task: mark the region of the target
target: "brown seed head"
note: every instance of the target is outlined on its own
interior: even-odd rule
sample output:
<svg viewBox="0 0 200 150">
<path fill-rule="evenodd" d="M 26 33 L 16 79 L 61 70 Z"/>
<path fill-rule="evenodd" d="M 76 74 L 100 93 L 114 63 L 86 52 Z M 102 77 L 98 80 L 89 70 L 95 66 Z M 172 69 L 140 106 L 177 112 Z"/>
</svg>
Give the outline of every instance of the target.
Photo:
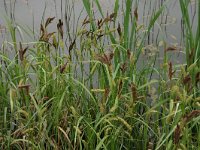
<svg viewBox="0 0 200 150">
<path fill-rule="evenodd" d="M 179 142 L 180 141 L 181 129 L 179 125 L 177 125 L 177 126 L 174 133 L 174 144 L 176 144 L 176 146 Z"/>
</svg>

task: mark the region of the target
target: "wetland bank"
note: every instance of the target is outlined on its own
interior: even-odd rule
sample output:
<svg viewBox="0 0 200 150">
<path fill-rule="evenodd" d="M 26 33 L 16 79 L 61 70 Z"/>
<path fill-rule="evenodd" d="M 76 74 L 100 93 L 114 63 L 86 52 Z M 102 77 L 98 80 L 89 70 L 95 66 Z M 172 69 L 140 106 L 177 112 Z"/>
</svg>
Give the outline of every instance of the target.
<svg viewBox="0 0 200 150">
<path fill-rule="evenodd" d="M 0 41 L 1 45 L 0 54 L 0 149 L 92 149 L 123 149 L 150 150 L 171 149 L 196 150 L 200 148 L 200 41 L 200 5 L 199 0 L 113 0 L 109 1 L 105 0 L 2 0 L 0 4 Z"/>
</svg>

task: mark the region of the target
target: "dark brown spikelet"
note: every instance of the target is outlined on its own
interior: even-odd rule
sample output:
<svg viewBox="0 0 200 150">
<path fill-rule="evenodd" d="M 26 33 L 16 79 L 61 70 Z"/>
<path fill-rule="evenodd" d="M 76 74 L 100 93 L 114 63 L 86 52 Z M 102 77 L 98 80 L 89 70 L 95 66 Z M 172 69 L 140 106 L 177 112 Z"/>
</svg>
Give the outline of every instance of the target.
<svg viewBox="0 0 200 150">
<path fill-rule="evenodd" d="M 102 24 L 107 22 L 111 21 L 109 17 L 108 17 L 104 19 Z"/>
<path fill-rule="evenodd" d="M 171 46 L 169 48 L 168 46 L 165 50 L 166 52 L 169 51 L 173 51 L 177 50 L 177 47 Z"/>
<path fill-rule="evenodd" d="M 127 63 L 126 62 L 122 64 L 121 63 L 120 70 L 123 72 L 121 73 L 125 73 L 125 72 L 127 68 Z"/>
<path fill-rule="evenodd" d="M 120 23 L 118 23 L 117 31 L 120 37 L 121 37 L 122 33 L 121 30 Z"/>
<path fill-rule="evenodd" d="M 57 25 L 57 28 L 60 34 L 62 39 L 63 39 L 63 32 L 64 34 L 63 29 L 63 23 L 61 19 L 59 19 L 59 21 Z"/>
<path fill-rule="evenodd" d="M 82 23 L 82 26 L 86 24 L 85 22 L 87 21 L 87 16 L 86 16 Z"/>
<path fill-rule="evenodd" d="M 176 146 L 179 142 L 180 141 L 181 129 L 179 125 L 177 125 L 177 126 L 174 133 L 174 144 L 176 144 Z"/>
<path fill-rule="evenodd" d="M 183 119 L 183 123 L 186 124 L 191 120 L 196 117 L 200 115 L 200 110 L 193 110 L 192 112 L 186 115 L 185 116 Z"/>
<path fill-rule="evenodd" d="M 127 56 L 130 61 L 131 56 L 131 52 L 130 49 L 127 49 Z"/>
<path fill-rule="evenodd" d="M 51 18 L 50 16 L 49 19 L 48 17 L 45 23 L 45 29 L 51 22 L 52 24 L 52 21 L 56 18 L 54 17 Z"/>
<path fill-rule="evenodd" d="M 25 89 L 25 90 L 28 96 L 29 92 L 30 86 L 29 84 L 26 85 L 18 85 L 18 88 L 21 89 Z"/>
<path fill-rule="evenodd" d="M 90 18 L 88 19 L 87 15 L 86 17 L 82 23 L 82 27 L 83 26 L 90 23 L 91 22 Z M 92 19 L 92 21 L 93 21 L 93 20 Z"/>
<path fill-rule="evenodd" d="M 66 68 L 66 67 L 68 63 L 67 61 L 64 65 L 60 66 L 60 73 L 62 74 Z"/>
<path fill-rule="evenodd" d="M 120 97 L 122 92 L 123 82 L 121 79 L 119 82 L 118 88 L 118 92 L 117 92 L 119 97 Z"/>
<path fill-rule="evenodd" d="M 103 26 L 102 25 L 103 20 L 101 19 L 97 21 L 98 30 L 99 29 Z"/>
<path fill-rule="evenodd" d="M 197 85 L 198 82 L 200 82 L 200 73 L 199 71 L 196 75 L 195 80 Z"/>
<path fill-rule="evenodd" d="M 115 53 L 111 52 L 108 54 L 97 54 L 96 59 L 97 57 L 97 61 L 98 60 L 102 63 L 107 64 L 109 67 L 111 65 L 111 61 L 113 58 L 114 54 Z"/>
<path fill-rule="evenodd" d="M 40 31 L 41 35 L 44 35 L 45 34 L 45 30 L 43 25 L 41 23 L 40 25 Z"/>
<path fill-rule="evenodd" d="M 138 8 L 136 7 L 134 11 L 134 15 L 136 19 L 137 22 L 138 20 Z"/>
<path fill-rule="evenodd" d="M 112 19 L 116 17 L 116 13 L 111 13 L 113 14 L 110 14 L 109 18 Z"/>
<path fill-rule="evenodd" d="M 191 78 L 189 74 L 183 78 L 183 83 L 184 85 L 190 82 L 191 80 Z"/>
<path fill-rule="evenodd" d="M 24 60 L 24 56 L 27 50 L 28 50 L 28 45 L 27 47 L 23 49 L 22 46 L 21 42 L 19 43 L 20 47 L 19 52 L 20 61 L 23 61 Z"/>
<path fill-rule="evenodd" d="M 101 56 L 101 54 L 97 54 L 96 56 L 97 60 L 101 62 L 102 63 L 109 64 L 108 58 L 106 54 L 102 54 Z"/>
<path fill-rule="evenodd" d="M 75 38 L 72 43 L 71 43 L 69 47 L 69 51 L 71 51 L 73 48 L 76 42 L 76 38 Z"/>
<path fill-rule="evenodd" d="M 91 31 L 86 31 L 86 36 L 88 37 L 94 33 Z"/>
<path fill-rule="evenodd" d="M 50 39 L 53 35 L 54 34 L 56 33 L 54 32 L 50 33 L 49 33 L 45 36 L 44 41 L 48 42 L 49 41 L 49 37 Z"/>
<path fill-rule="evenodd" d="M 40 33 L 41 35 L 39 40 L 41 41 L 48 42 L 50 37 L 56 32 L 48 33 L 47 34 L 46 26 L 44 29 L 44 27 L 41 23 L 40 26 Z M 47 18 L 47 20 L 48 20 L 48 19 Z"/>
<path fill-rule="evenodd" d="M 112 19 L 116 16 L 116 13 L 113 13 L 111 14 L 104 19 L 102 23 L 102 24 L 106 22 L 110 22 L 115 20 Z"/>
<path fill-rule="evenodd" d="M 135 84 L 133 83 L 130 84 L 132 96 L 133 102 L 134 102 L 138 99 L 137 94 L 137 89 Z"/>
<path fill-rule="evenodd" d="M 171 81 L 172 77 L 175 72 L 174 70 L 173 72 L 172 62 L 171 61 L 167 64 L 169 64 L 168 76 Z"/>
<path fill-rule="evenodd" d="M 104 34 L 100 34 L 97 36 L 97 40 L 104 36 Z"/>
<path fill-rule="evenodd" d="M 104 97 L 104 103 L 108 97 L 110 92 L 109 88 L 105 88 Z"/>
</svg>

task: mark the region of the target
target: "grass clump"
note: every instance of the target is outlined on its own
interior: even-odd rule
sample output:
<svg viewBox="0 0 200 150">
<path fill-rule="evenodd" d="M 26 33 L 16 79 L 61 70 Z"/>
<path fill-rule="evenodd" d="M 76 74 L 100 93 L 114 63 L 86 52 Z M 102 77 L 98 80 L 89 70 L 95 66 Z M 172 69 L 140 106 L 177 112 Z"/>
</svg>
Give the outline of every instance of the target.
<svg viewBox="0 0 200 150">
<path fill-rule="evenodd" d="M 105 15 L 98 0 L 93 1 L 83 0 L 83 4 L 88 16 L 83 21 L 80 28 L 74 36 L 70 35 L 70 42 L 66 45 L 65 38 L 70 33 L 66 34 L 63 21 L 54 17 L 47 18 L 40 26 L 40 32 L 36 41 L 29 43 L 24 43 L 21 39 L 16 37 L 17 32 L 15 22 L 7 21 L 11 41 L 5 39 L 2 45 L 0 55 L 0 115 L 1 119 L 0 130 L 0 149 L 157 149 L 198 149 L 200 145 L 200 130 L 199 126 L 200 112 L 200 91 L 199 44 L 198 35 L 194 38 L 189 20 L 187 8 L 190 2 L 180 1 L 186 33 L 186 64 L 173 65 L 168 56 L 168 52 L 173 48 L 167 48 L 164 42 L 164 58 L 162 67 L 155 67 L 153 64 L 157 56 L 150 57 L 143 67 L 139 67 L 148 36 L 164 10 L 168 1 L 159 8 L 152 16 L 147 27 L 138 22 L 138 1 L 130 0 L 125 1 L 125 6 L 122 22 L 118 22 L 120 1 L 115 0 L 113 13 Z M 94 5 L 101 14 L 100 18 L 95 18 Z M 194 56 L 187 52 L 189 47 L 195 49 Z M 56 31 L 50 32 L 49 26 L 55 24 Z M 17 26 L 20 33 L 24 30 Z M 152 78 L 152 74 L 156 74 L 156 78 Z M 197 28 L 198 34 L 200 30 L 198 24 Z"/>
</svg>

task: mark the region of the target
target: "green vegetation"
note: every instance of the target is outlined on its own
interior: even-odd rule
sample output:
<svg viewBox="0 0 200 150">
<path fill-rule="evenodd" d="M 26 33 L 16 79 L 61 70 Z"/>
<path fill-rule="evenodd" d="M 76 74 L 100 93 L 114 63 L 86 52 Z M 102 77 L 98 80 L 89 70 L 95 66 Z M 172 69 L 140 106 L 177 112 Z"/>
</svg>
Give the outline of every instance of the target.
<svg viewBox="0 0 200 150">
<path fill-rule="evenodd" d="M 200 148 L 200 40 L 200 3 L 197 2 L 198 8 L 197 23 L 198 23 L 195 36 L 192 30 L 191 20 L 188 9 L 191 2 L 187 0 L 180 0 L 180 10 L 183 16 L 185 49 L 186 63 L 179 65 L 173 65 L 167 55 L 176 51 L 176 47 L 168 47 L 167 42 L 162 39 L 160 49 L 164 51 L 162 66 L 155 67 L 156 54 L 148 59 L 142 67 L 139 62 L 142 58 L 143 52 L 146 46 L 146 41 L 152 29 L 170 1 L 166 1 L 151 17 L 147 26 L 139 23 L 138 18 L 138 0 L 126 0 L 122 22 L 118 21 L 120 15 L 119 0 L 115 0 L 115 5 L 111 14 L 105 14 L 98 0 L 82 0 L 83 4 L 88 16 L 79 24 L 80 28 L 74 35 L 68 35 L 68 25 L 64 28 L 63 20 L 49 17 L 41 24 L 39 37 L 34 42 L 23 43 L 23 33 L 30 35 L 35 33 L 5 17 L 10 38 L 4 40 L 0 52 L 0 149 L 34 149 L 38 150 L 49 149 L 106 149 L 110 150 L 123 149 L 135 149 L 139 150 L 154 149 L 158 150 L 163 149 L 172 150 L 170 149 L 196 150 Z M 48 26 L 57 24 L 57 31 L 49 32 Z M 93 6 L 97 8 L 101 18 L 95 17 Z M 66 35 L 70 40 L 70 44 L 65 43 Z M 19 33 L 20 38 L 16 38 Z"/>
</svg>

